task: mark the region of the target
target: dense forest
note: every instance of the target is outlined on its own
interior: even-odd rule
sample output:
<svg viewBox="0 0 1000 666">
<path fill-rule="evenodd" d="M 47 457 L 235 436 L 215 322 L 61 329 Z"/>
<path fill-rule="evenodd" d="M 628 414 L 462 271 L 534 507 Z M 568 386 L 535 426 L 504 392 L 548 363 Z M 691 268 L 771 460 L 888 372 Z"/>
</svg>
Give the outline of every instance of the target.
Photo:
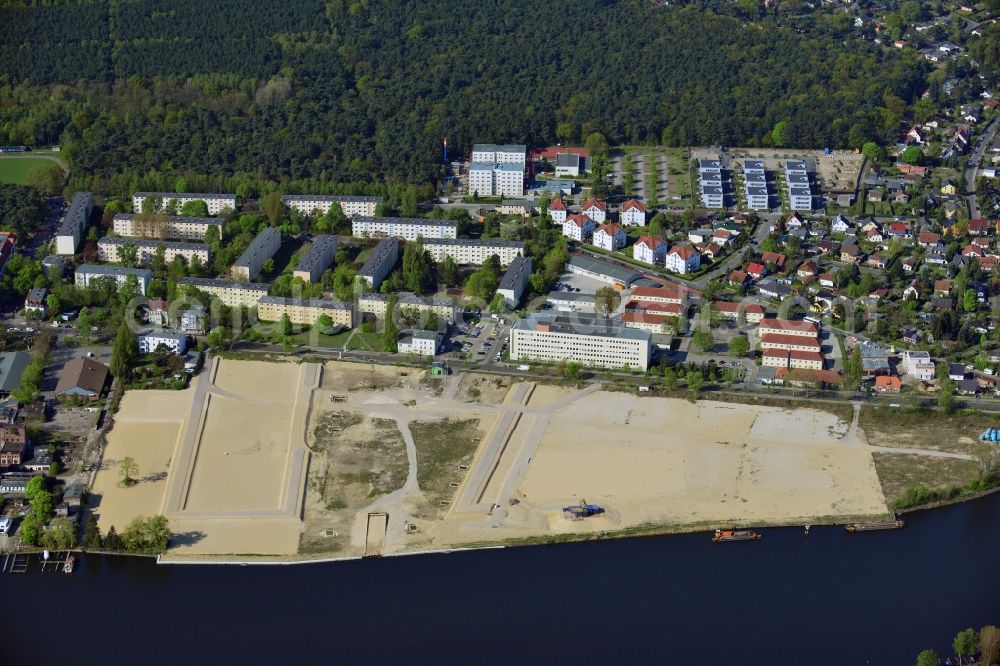
<svg viewBox="0 0 1000 666">
<path fill-rule="evenodd" d="M 694 7 L 659 7 L 637 0 L 507 0 L 470 4 L 461 0 L 307 0 L 279 4 L 268 0 L 98 0 L 90 3 L 0 8 L 0 144 L 61 145 L 76 171 L 107 180 L 121 174 L 161 173 L 348 182 L 434 182 L 439 175 L 441 137 L 461 153 L 478 141 L 542 143 L 579 140 L 599 131 L 612 143 L 638 143 L 755 145 L 783 120 L 786 146 L 859 148 L 865 140 L 890 141 L 913 101 L 926 89 L 927 63 L 913 54 L 835 38 L 830 34 L 806 35 L 769 22 L 749 23 Z"/>
</svg>

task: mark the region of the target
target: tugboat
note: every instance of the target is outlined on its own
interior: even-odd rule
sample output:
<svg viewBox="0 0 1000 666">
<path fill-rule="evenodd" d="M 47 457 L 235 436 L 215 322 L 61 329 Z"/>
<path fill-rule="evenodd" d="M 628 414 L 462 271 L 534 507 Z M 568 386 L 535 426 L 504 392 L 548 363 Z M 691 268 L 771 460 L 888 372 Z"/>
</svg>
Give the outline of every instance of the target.
<svg viewBox="0 0 1000 666">
<path fill-rule="evenodd" d="M 754 530 L 725 530 L 717 529 L 714 534 L 713 539 L 713 543 L 736 541 L 750 541 L 760 539 L 762 535 Z"/>
<path fill-rule="evenodd" d="M 68 574 L 72 574 L 75 564 L 75 555 L 69 555 L 64 562 L 63 567 L 63 573 Z"/>
<path fill-rule="evenodd" d="M 897 520 L 868 522 L 850 523 L 844 525 L 845 529 L 849 532 L 858 532 L 884 530 L 900 529 L 905 526 L 905 521 L 898 519 Z"/>
</svg>

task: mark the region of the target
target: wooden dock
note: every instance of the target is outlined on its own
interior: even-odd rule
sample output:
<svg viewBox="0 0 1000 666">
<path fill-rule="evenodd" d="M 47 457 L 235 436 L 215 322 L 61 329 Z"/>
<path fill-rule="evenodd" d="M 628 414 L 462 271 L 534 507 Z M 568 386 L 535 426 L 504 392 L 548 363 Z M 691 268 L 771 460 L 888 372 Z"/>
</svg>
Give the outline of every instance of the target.
<svg viewBox="0 0 1000 666">
<path fill-rule="evenodd" d="M 9 553 L 4 555 L 0 568 L 0 573 L 21 574 L 27 573 L 28 567 L 30 562 L 28 553 Z"/>
</svg>

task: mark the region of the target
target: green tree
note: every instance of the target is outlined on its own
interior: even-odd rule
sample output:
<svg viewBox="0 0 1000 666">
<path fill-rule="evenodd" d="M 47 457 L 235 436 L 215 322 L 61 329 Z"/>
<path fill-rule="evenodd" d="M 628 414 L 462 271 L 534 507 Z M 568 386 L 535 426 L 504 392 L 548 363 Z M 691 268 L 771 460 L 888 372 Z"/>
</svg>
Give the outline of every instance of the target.
<svg viewBox="0 0 1000 666">
<path fill-rule="evenodd" d="M 96 516 L 92 512 L 88 514 L 87 520 L 84 526 L 83 539 L 83 546 L 88 550 L 96 551 L 101 549 L 102 545 L 101 536 Z"/>
<path fill-rule="evenodd" d="M 919 165 L 923 158 L 923 151 L 919 146 L 913 145 L 905 148 L 900 155 L 900 161 L 906 164 L 913 165 Z"/>
<path fill-rule="evenodd" d="M 65 184 L 65 177 L 61 167 L 55 164 L 48 164 L 30 168 L 27 173 L 26 180 L 28 184 L 49 195 L 55 195 L 61 192 Z"/>
<path fill-rule="evenodd" d="M 273 274 L 275 267 L 275 263 L 273 258 L 268 258 L 263 262 L 262 267 L 262 272 L 267 275 Z"/>
<path fill-rule="evenodd" d="M 459 272 L 458 267 L 454 259 L 450 256 L 446 256 L 438 265 L 437 269 L 438 279 L 442 284 L 449 286 L 453 286 L 457 284 L 459 279 Z"/>
<path fill-rule="evenodd" d="M 217 252 L 219 244 L 221 243 L 221 236 L 219 228 L 215 225 L 210 225 L 207 229 L 203 237 L 203 243 L 207 245 Z"/>
<path fill-rule="evenodd" d="M 103 547 L 106 551 L 117 552 L 122 552 L 124 548 L 121 537 L 117 532 L 115 527 L 112 524 L 104 540 Z"/>
<path fill-rule="evenodd" d="M 398 348 L 399 329 L 395 319 L 398 307 L 398 296 L 393 292 L 389 297 L 383 324 L 383 347 L 385 352 L 395 353 Z"/>
<path fill-rule="evenodd" d="M 83 307 L 80 311 L 76 319 L 77 335 L 86 342 L 89 341 L 91 334 L 91 329 L 93 325 L 90 308 Z"/>
<path fill-rule="evenodd" d="M 56 550 L 63 550 L 70 549 L 76 546 L 76 531 L 75 524 L 66 518 L 54 518 L 45 531 L 40 540 L 42 545 L 48 548 Z"/>
<path fill-rule="evenodd" d="M 714 345 L 714 339 L 710 331 L 703 329 L 698 329 L 692 336 L 692 343 L 703 352 L 708 352 Z"/>
<path fill-rule="evenodd" d="M 137 275 L 130 274 L 125 277 L 118 292 L 118 299 L 124 313 L 129 308 L 142 293 Z"/>
<path fill-rule="evenodd" d="M 592 158 L 606 156 L 609 150 L 609 145 L 604 135 L 599 132 L 591 132 L 586 138 L 583 146 Z"/>
<path fill-rule="evenodd" d="M 965 312 L 972 312 L 976 310 L 978 306 L 978 299 L 975 291 L 971 289 L 966 289 L 963 294 L 963 308 Z"/>
<path fill-rule="evenodd" d="M 704 383 L 704 379 L 701 371 L 697 370 L 688 373 L 685 379 L 689 390 L 696 394 L 703 388 Z"/>
<path fill-rule="evenodd" d="M 881 147 L 877 143 L 871 142 L 865 142 L 861 150 L 862 154 L 872 162 L 878 162 L 882 157 L 883 152 Z"/>
<path fill-rule="evenodd" d="M 494 273 L 485 266 L 469 276 L 465 286 L 465 291 L 472 296 L 478 299 L 484 303 L 488 303 L 492 298 L 498 286 L 498 280 Z"/>
<path fill-rule="evenodd" d="M 287 207 L 281 199 L 281 194 L 276 191 L 267 194 L 260 198 L 259 202 L 260 208 L 264 213 L 272 226 L 278 226 L 287 215 L 288 211 Z"/>
<path fill-rule="evenodd" d="M 20 530 L 20 537 L 23 542 L 32 545 L 38 545 L 40 537 L 42 524 L 34 514 L 29 514 L 23 519 Z"/>
<path fill-rule="evenodd" d="M 208 217 L 209 213 L 206 202 L 199 199 L 185 201 L 180 208 L 180 215 L 188 217 Z"/>
<path fill-rule="evenodd" d="M 135 461 L 131 456 L 125 456 L 120 463 L 119 473 L 122 479 L 122 485 L 127 487 L 136 484 L 136 478 L 139 472 L 137 463 Z"/>
<path fill-rule="evenodd" d="M 940 411 L 946 414 L 951 414 L 954 410 L 954 385 L 952 381 L 949 377 L 945 376 L 940 380 L 940 389 L 938 397 L 938 407 Z"/>
<path fill-rule="evenodd" d="M 334 327 L 333 319 L 328 315 L 324 314 L 316 319 L 315 326 L 320 333 L 327 334 L 331 332 Z"/>
<path fill-rule="evenodd" d="M 863 375 L 863 368 L 860 345 L 856 345 L 852 350 L 848 359 L 845 359 L 845 378 L 848 388 L 852 389 L 856 389 L 860 383 Z"/>
<path fill-rule="evenodd" d="M 674 369 L 669 367 L 664 370 L 663 376 L 664 380 L 664 385 L 667 390 L 673 391 L 677 389 L 678 385 L 677 373 Z"/>
<path fill-rule="evenodd" d="M 286 313 L 282 315 L 280 321 L 280 327 L 281 335 L 286 337 L 292 334 L 293 327 L 289 315 Z"/>
<path fill-rule="evenodd" d="M 788 122 L 783 120 L 776 123 L 771 132 L 771 142 L 774 147 L 784 147 L 786 144 L 788 132 Z"/>
<path fill-rule="evenodd" d="M 748 353 L 750 349 L 750 344 L 746 335 L 737 335 L 730 340 L 728 346 L 729 353 L 738 357 L 745 357 Z"/>
<path fill-rule="evenodd" d="M 402 265 L 403 277 L 408 290 L 418 294 L 422 293 L 429 288 L 432 280 L 431 260 L 424 248 L 423 239 L 418 237 L 416 241 L 405 244 L 404 248 Z"/>
<path fill-rule="evenodd" d="M 35 476 L 30 479 L 26 485 L 24 493 L 25 497 L 30 504 L 38 494 L 47 490 L 45 479 L 41 476 Z"/>
<path fill-rule="evenodd" d="M 137 263 L 138 251 L 137 246 L 129 241 L 121 245 L 118 250 L 118 257 L 123 265 L 127 267 L 135 267 Z"/>
<path fill-rule="evenodd" d="M 563 374 L 566 379 L 570 380 L 574 380 L 578 379 L 580 373 L 581 367 L 579 363 L 570 361 L 565 364 L 563 370 Z"/>
<path fill-rule="evenodd" d="M 978 652 L 979 637 L 976 631 L 971 628 L 967 628 L 956 635 L 953 641 L 953 648 L 956 654 L 959 658 L 959 664 L 964 664 L 967 657 L 971 663 L 973 656 Z"/>
<path fill-rule="evenodd" d="M 597 288 L 595 295 L 595 309 L 596 313 L 604 317 L 610 317 L 616 310 L 621 300 L 621 296 L 617 289 L 609 286 Z"/>
<path fill-rule="evenodd" d="M 120 325 L 113 343 L 110 367 L 112 374 L 116 377 L 123 377 L 127 374 L 129 365 L 136 351 L 136 344 L 135 337 L 128 325 L 127 321 L 123 319 Z"/>
<path fill-rule="evenodd" d="M 930 648 L 919 653 L 917 657 L 916 666 L 940 666 L 940 660 L 937 654 Z"/>
</svg>

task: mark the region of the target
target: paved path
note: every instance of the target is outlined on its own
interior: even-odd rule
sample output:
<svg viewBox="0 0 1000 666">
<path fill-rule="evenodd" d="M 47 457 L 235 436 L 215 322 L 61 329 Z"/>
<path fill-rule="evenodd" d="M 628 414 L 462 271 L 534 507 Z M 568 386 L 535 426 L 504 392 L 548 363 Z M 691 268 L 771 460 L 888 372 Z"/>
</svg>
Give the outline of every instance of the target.
<svg viewBox="0 0 1000 666">
<path fill-rule="evenodd" d="M 896 447 L 869 446 L 873 453 L 882 453 L 897 454 L 914 455 L 926 457 L 954 459 L 974 461 L 978 460 L 974 455 L 962 454 L 942 451 Z"/>
<path fill-rule="evenodd" d="M 1000 125 L 1000 119 L 995 119 L 983 134 L 969 158 L 971 165 L 966 168 L 966 187 L 967 197 L 971 219 L 981 217 L 976 195 L 976 180 L 979 167 L 985 152 L 991 143 Z"/>
</svg>

